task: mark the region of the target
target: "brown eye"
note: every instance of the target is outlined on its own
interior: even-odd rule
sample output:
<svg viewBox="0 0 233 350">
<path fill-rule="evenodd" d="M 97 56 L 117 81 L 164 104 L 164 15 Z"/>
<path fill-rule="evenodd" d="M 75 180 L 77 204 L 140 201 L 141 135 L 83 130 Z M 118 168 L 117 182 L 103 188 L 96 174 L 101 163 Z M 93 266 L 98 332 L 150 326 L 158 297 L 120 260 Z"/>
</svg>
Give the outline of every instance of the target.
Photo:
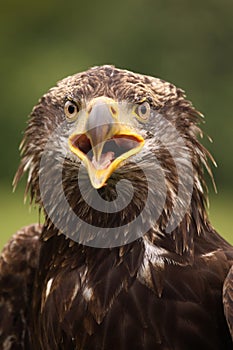
<svg viewBox="0 0 233 350">
<path fill-rule="evenodd" d="M 147 120 L 149 118 L 150 114 L 150 104 L 146 101 L 141 104 L 137 105 L 137 106 L 135 110 L 135 112 L 140 119 Z"/>
<path fill-rule="evenodd" d="M 77 116 L 78 112 L 78 108 L 76 104 L 74 102 L 70 101 L 66 101 L 64 108 L 64 110 L 66 117 L 70 120 L 72 120 Z"/>
</svg>

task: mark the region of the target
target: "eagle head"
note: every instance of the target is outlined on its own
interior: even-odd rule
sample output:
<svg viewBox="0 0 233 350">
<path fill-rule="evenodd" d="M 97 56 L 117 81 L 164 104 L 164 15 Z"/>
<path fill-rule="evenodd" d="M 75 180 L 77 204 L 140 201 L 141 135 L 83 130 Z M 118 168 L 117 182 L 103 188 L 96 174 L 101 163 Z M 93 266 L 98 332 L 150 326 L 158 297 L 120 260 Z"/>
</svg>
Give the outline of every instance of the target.
<svg viewBox="0 0 233 350">
<path fill-rule="evenodd" d="M 177 250 L 181 252 L 190 250 L 192 244 L 191 225 L 195 225 L 198 233 L 207 221 L 205 212 L 206 188 L 203 176 L 203 164 L 210 171 L 208 164 L 209 154 L 196 138 L 201 132 L 199 128 L 200 115 L 186 99 L 182 90 L 163 80 L 119 69 L 112 66 L 100 66 L 63 79 L 43 96 L 33 110 L 21 145 L 22 159 L 14 180 L 15 186 L 24 172 L 28 171 L 26 193 L 30 190 L 31 198 L 44 210 L 47 228 L 53 227 L 53 230 L 47 229 L 44 239 L 48 239 L 51 234 L 64 234 L 74 241 L 96 247 L 112 247 L 129 243 L 145 234 L 156 233 L 157 237 L 168 234 L 176 238 Z"/>
</svg>

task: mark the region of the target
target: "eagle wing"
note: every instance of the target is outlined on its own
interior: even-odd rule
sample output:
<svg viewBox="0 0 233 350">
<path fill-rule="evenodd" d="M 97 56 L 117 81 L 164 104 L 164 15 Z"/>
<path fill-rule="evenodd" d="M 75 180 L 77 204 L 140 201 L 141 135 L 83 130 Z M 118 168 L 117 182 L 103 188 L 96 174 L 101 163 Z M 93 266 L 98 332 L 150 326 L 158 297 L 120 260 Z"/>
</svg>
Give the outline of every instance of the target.
<svg viewBox="0 0 233 350">
<path fill-rule="evenodd" d="M 32 292 L 35 272 L 37 268 L 40 248 L 40 240 L 41 226 L 37 224 L 21 228 L 5 246 L 0 257 L 0 349 L 7 350 L 18 349 L 30 349 L 29 343 L 30 331 L 28 326 L 28 322 L 30 307 L 30 302 L 32 299 Z"/>
<path fill-rule="evenodd" d="M 232 266 L 225 280 L 223 290 L 223 296 L 224 310 L 227 321 L 232 338 L 233 340 L 233 266 Z"/>
</svg>

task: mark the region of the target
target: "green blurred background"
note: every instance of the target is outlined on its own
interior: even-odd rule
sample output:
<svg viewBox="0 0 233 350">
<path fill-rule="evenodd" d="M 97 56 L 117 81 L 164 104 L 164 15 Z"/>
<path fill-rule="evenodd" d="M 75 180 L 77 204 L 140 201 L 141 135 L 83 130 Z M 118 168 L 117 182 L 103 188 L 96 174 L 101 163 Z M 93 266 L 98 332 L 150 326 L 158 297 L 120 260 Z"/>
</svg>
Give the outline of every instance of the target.
<svg viewBox="0 0 233 350">
<path fill-rule="evenodd" d="M 106 0 L 93 2 L 43 0 L 32 2 L 28 0 L 10 0 L 1 4 L 0 27 L 1 62 L 0 66 L 1 88 L 0 143 L 1 161 L 0 188 L 1 194 L 0 247 L 4 244 L 12 233 L 21 226 L 38 220 L 37 211 L 32 209 L 30 213 L 27 204 L 23 205 L 23 191 L 24 185 L 22 181 L 16 193 L 12 194 L 11 183 L 19 161 L 18 148 L 28 115 L 40 96 L 63 77 L 99 64 L 110 63 L 119 67 L 163 78 L 186 90 L 187 96 L 206 117 L 206 123 L 203 127 L 205 132 L 215 141 L 212 145 L 205 137 L 204 142 L 215 158 L 219 168 L 213 169 L 218 189 L 217 196 L 210 184 L 210 216 L 216 228 L 229 240 L 233 243 L 232 220 L 233 201 L 232 196 L 233 191 L 232 184 L 233 164 L 232 160 L 233 142 L 233 117 L 232 112 L 233 90 L 233 0 L 197 0 L 193 1 L 181 0 L 120 0 L 112 2 Z"/>
</svg>

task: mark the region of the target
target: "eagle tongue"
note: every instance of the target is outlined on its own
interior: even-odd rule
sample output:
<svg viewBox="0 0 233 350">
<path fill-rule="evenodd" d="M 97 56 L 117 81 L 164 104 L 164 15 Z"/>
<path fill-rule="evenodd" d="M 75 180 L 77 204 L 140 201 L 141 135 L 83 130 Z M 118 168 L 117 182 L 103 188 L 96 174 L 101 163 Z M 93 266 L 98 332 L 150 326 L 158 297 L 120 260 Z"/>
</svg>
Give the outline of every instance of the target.
<svg viewBox="0 0 233 350">
<path fill-rule="evenodd" d="M 95 157 L 93 155 L 92 162 L 93 166 L 98 170 L 106 169 L 111 163 L 114 159 L 115 153 L 110 151 L 109 152 L 103 153 L 98 161 L 97 161 Z"/>
</svg>

